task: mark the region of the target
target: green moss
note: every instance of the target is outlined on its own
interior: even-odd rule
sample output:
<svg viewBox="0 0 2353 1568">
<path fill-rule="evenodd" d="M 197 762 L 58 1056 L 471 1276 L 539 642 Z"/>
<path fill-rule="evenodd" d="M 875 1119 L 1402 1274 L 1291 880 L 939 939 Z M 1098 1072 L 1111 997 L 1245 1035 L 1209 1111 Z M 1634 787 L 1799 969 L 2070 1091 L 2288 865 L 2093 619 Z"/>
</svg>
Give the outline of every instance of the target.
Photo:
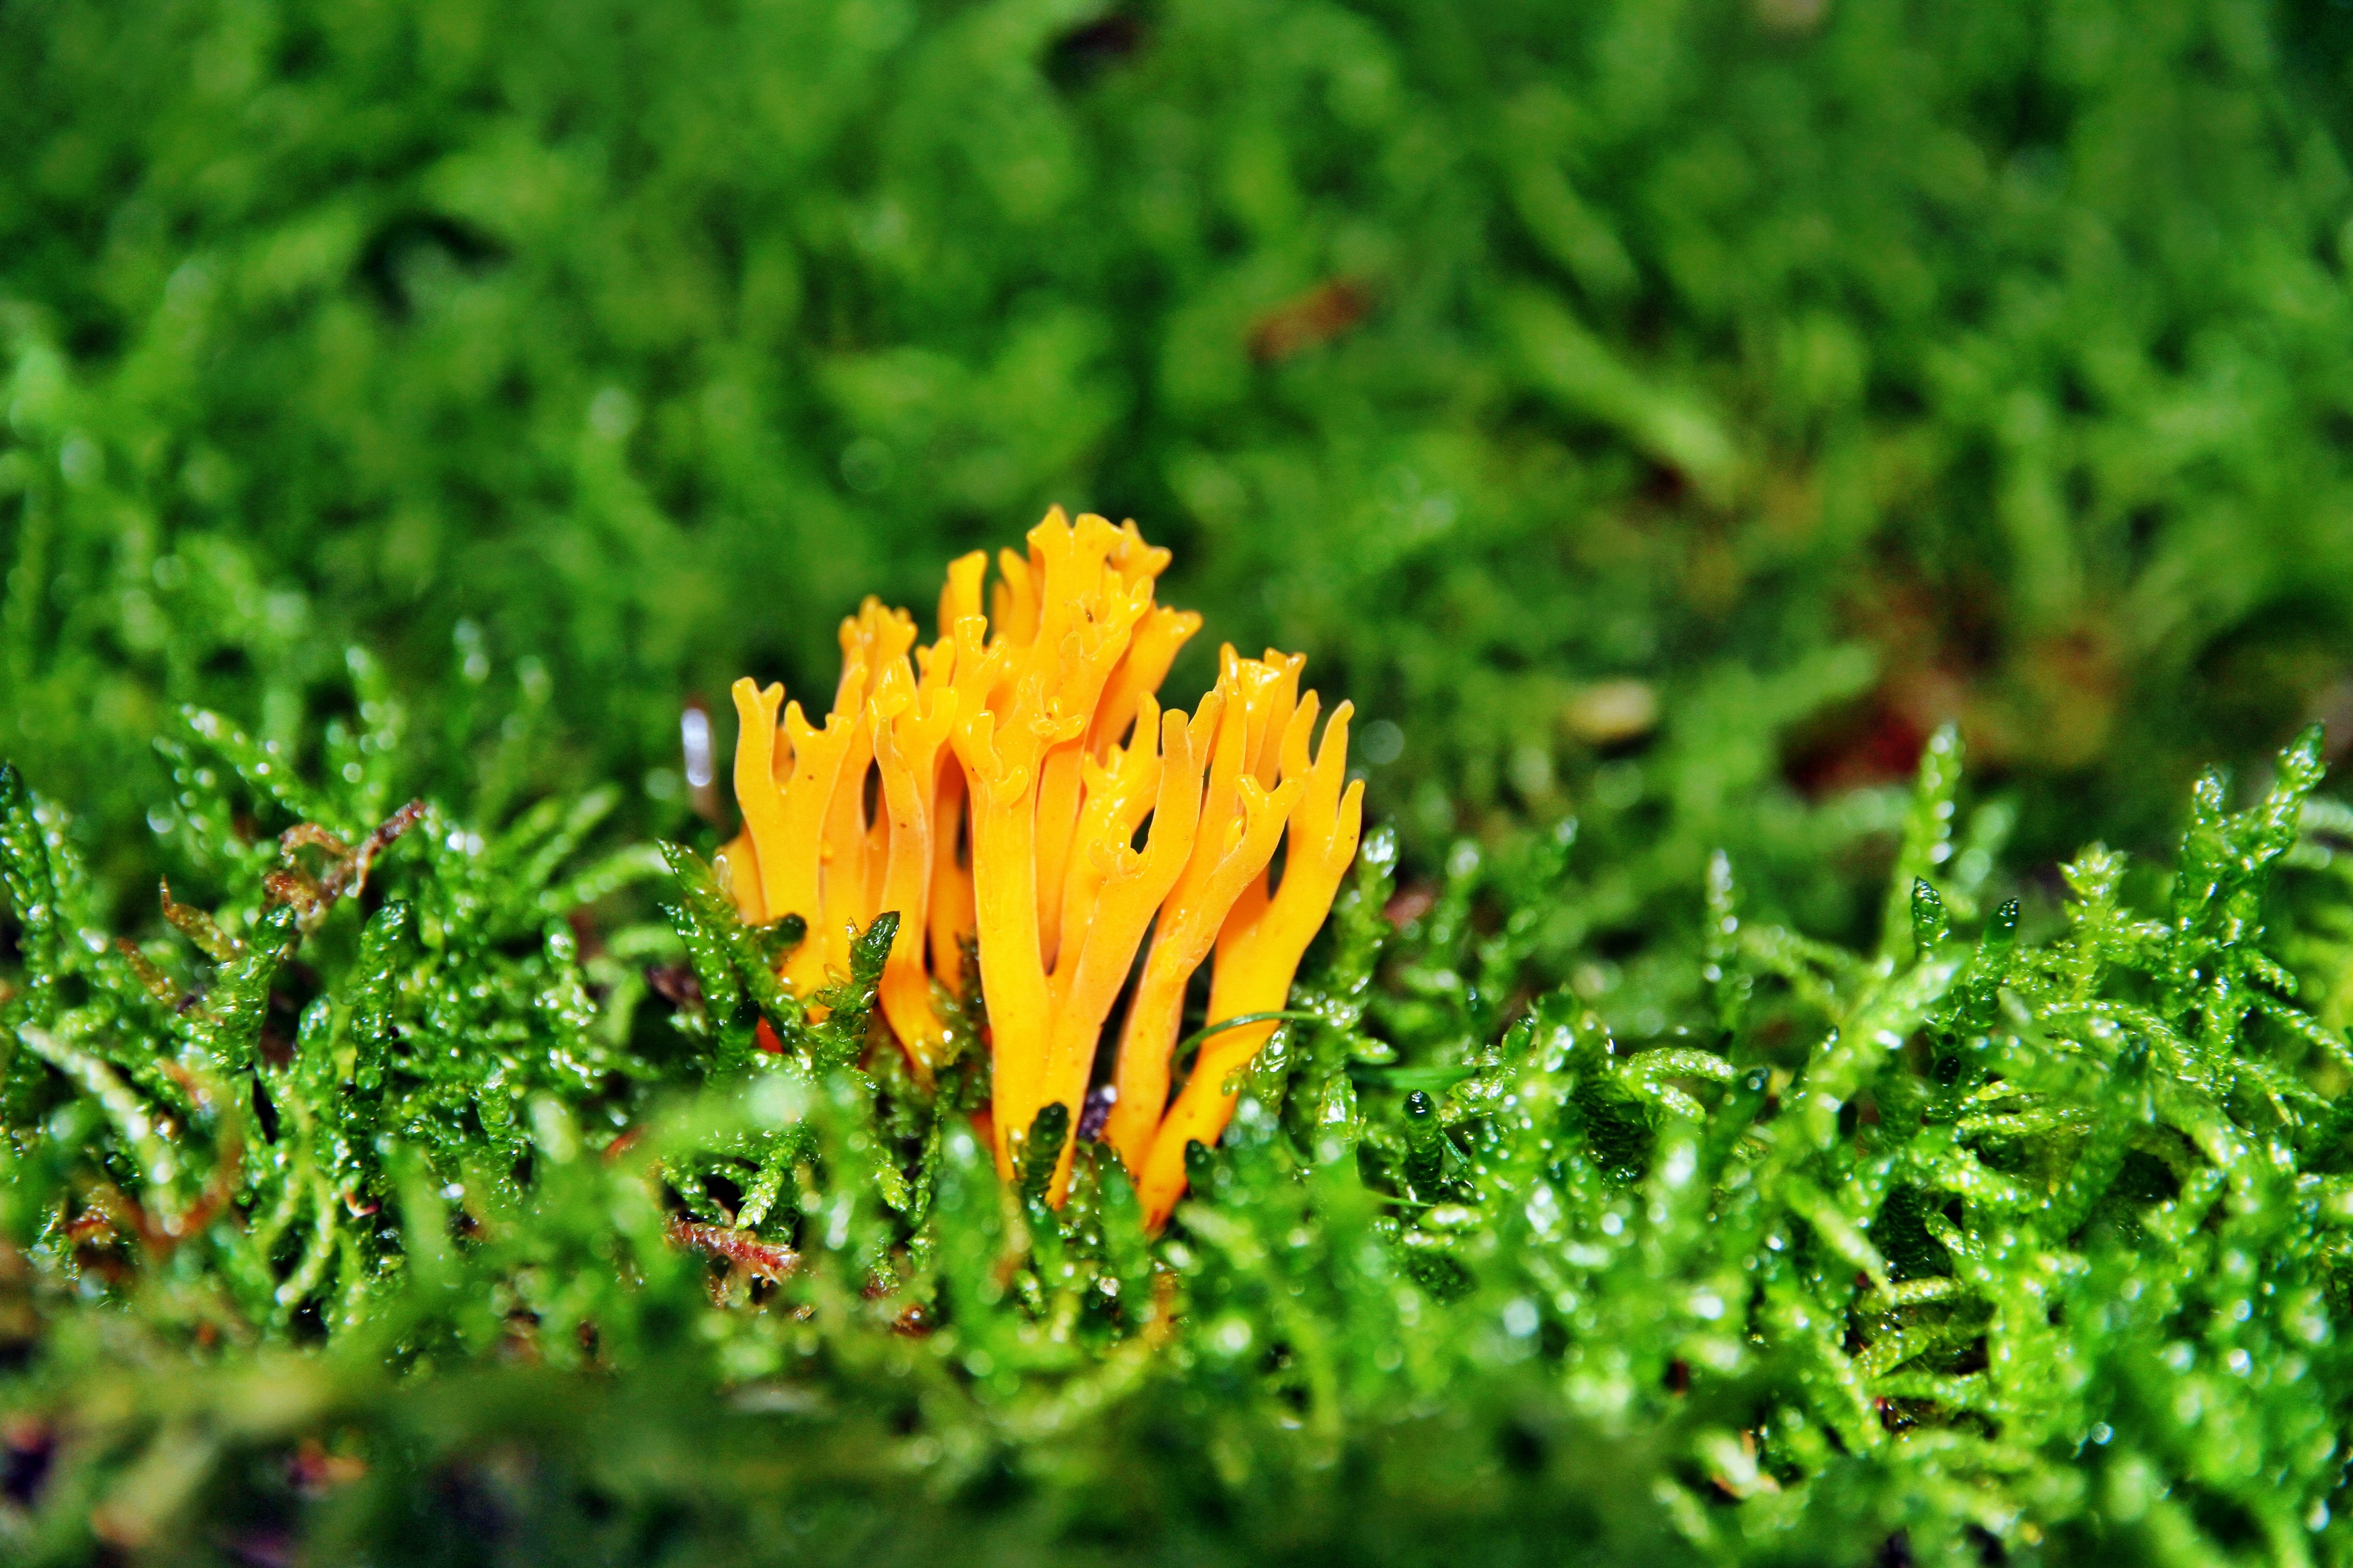
<svg viewBox="0 0 2353 1568">
<path fill-rule="evenodd" d="M 1126 1179 L 1089 1143 L 1060 1214 L 1033 1197 L 1069 1128 L 1041 1124 L 1017 1194 L 964 1115 L 981 1093 L 969 1053 L 921 1090 L 865 1033 L 891 921 L 877 921 L 822 1025 L 769 993 L 777 934 L 744 929 L 692 856 L 670 851 L 666 926 L 599 925 L 585 956 L 574 919 L 658 864 L 630 849 L 574 869 L 601 803 L 538 808 L 495 835 L 425 806 L 343 897 L 349 863 L 300 830 L 245 852 L 218 908 L 176 913 L 186 942 L 114 946 L 74 915 L 92 906 L 60 815 L 1 774 L 0 844 L 21 954 L 6 997 L 5 1310 L 22 1366 L 3 1386 L 29 1483 L 0 1524 L 37 1557 L 70 1562 L 103 1540 L 169 1559 L 227 1560 L 290 1529 L 327 1560 L 924 1560 L 951 1538 L 981 1556 L 1422 1560 L 1457 1542 L 1548 1557 L 1565 1529 L 1604 1561 L 1859 1562 L 1985 1550 L 2034 1562 L 2173 1553 L 2205 1560 L 2340 1551 L 2338 1417 L 2353 1393 L 2353 1194 L 2339 1173 L 2348 1037 L 2313 1015 L 2278 951 L 2340 971 L 2346 897 L 2312 731 L 2280 756 L 2269 792 L 2236 812 L 2219 773 L 2200 784 L 2182 850 L 2137 903 L 2125 857 L 2095 847 L 2068 867 L 2069 898 L 2027 922 L 2005 902 L 1971 943 L 1938 912 L 1960 757 L 1947 733 L 1923 761 L 1892 889 L 1902 951 L 1870 960 L 1743 915 L 1729 870 L 1713 873 L 1712 984 L 1741 1000 L 1729 1029 L 1703 1012 L 1623 1040 L 1570 988 L 1540 993 L 1497 1035 L 1461 1031 L 1462 973 L 1515 990 L 1527 972 L 1496 937 L 1563 875 L 1560 837 L 1525 847 L 1539 873 L 1463 848 L 1428 914 L 1391 928 L 1391 846 L 1377 836 L 1221 1147 L 1192 1153 L 1193 1197 L 1149 1245 Z M 364 785 L 273 779 L 252 765 L 233 815 L 361 811 Z M 183 764 L 198 779 L 248 753 L 227 725 L 192 714 Z M 680 963 L 654 1006 L 634 965 Z"/>
</svg>

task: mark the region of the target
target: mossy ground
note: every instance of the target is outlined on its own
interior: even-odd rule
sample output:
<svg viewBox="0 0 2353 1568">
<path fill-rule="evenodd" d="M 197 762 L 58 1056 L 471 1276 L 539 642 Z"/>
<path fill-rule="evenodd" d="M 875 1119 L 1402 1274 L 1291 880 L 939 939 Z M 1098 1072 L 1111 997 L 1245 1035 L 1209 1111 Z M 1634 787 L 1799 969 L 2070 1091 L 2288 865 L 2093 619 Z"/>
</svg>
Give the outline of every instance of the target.
<svg viewBox="0 0 2353 1568">
<path fill-rule="evenodd" d="M 1410 1561 L 2343 1563 L 2353 1232 L 2353 816 L 2319 781 L 2353 722 L 2353 400 L 2343 20 L 2318 4 L 1281 5 L 837 3 L 702 7 L 30 3 L 0 13 L 0 1557 L 36 1562 Z M 863 1048 L 857 986 L 814 1029 L 765 979 L 781 931 L 744 931 L 702 878 L 720 827 L 680 767 L 679 713 L 744 671 L 825 688 L 834 622 L 867 591 L 916 605 L 950 554 L 1007 542 L 1050 501 L 1138 517 L 1216 640 L 1305 649 L 1314 684 L 1356 700 L 1376 834 L 1239 1118 L 1166 1240 L 1145 1246 L 1118 1174 L 1092 1165 L 1060 1217 L 1002 1189 L 966 1129 L 985 1089 L 975 1051 L 927 1097 Z"/>
</svg>

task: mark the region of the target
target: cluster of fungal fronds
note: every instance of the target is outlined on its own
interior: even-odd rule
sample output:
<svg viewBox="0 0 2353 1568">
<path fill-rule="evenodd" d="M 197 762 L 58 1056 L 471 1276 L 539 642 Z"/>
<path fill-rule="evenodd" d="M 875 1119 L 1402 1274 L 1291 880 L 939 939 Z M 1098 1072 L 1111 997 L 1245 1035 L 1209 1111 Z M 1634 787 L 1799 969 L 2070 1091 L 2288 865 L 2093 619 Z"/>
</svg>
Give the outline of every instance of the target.
<svg viewBox="0 0 2353 1568">
<path fill-rule="evenodd" d="M 726 852 L 726 881 L 747 920 L 807 923 L 780 973 L 805 998 L 845 968 L 852 937 L 884 910 L 901 917 L 880 990 L 882 1016 L 920 1080 L 930 1078 L 946 1035 L 940 994 L 963 994 L 969 942 L 988 1023 L 996 1161 L 1006 1177 L 1043 1152 L 1022 1148 L 1031 1127 L 1077 1129 L 1107 1020 L 1134 977 L 1101 1135 L 1137 1183 L 1148 1224 L 1158 1226 L 1186 1188 L 1186 1145 L 1217 1142 L 1235 1106 L 1229 1081 L 1272 1034 L 1271 1020 L 1214 1030 L 1172 1105 L 1169 1092 L 1188 982 L 1208 962 L 1212 1024 L 1279 1011 L 1359 841 L 1362 785 L 1345 780 L 1349 703 L 1340 702 L 1314 747 L 1318 697 L 1298 689 L 1304 655 L 1221 653 L 1218 681 L 1191 714 L 1162 709 L 1154 695 L 1201 617 L 1155 604 L 1155 583 L 1171 558 L 1128 524 L 1054 510 L 1029 533 L 1027 556 L 1007 549 L 984 616 L 985 552 L 952 563 L 939 605 L 937 641 L 919 646 L 913 619 L 871 598 L 840 628 L 844 671 L 821 727 L 776 687 L 738 680 L 734 784 L 746 826 Z M 1063 1131 L 1047 1196 L 1058 1205 L 1067 1191 L 1075 1145 Z"/>
</svg>

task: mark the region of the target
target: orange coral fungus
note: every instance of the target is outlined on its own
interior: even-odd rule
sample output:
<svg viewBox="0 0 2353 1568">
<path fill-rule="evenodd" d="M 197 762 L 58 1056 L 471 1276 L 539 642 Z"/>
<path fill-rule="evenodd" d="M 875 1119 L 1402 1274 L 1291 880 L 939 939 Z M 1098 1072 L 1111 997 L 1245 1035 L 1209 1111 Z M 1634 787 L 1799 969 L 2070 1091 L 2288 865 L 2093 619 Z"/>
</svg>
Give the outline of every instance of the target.
<svg viewBox="0 0 2353 1568">
<path fill-rule="evenodd" d="M 920 1080 L 930 1080 L 947 1037 L 940 1001 L 965 992 L 965 943 L 974 942 L 990 1035 L 996 1160 L 1010 1179 L 1027 1131 L 1048 1104 L 1062 1105 L 1076 1126 L 1111 1011 L 1145 955 L 1117 1049 L 1114 1100 L 1102 1135 L 1137 1182 L 1149 1225 L 1158 1227 L 1183 1193 L 1186 1143 L 1215 1143 L 1233 1112 L 1228 1081 L 1267 1041 L 1271 1023 L 1213 1033 L 1171 1107 L 1171 1073 L 1188 982 L 1210 963 L 1210 1018 L 1217 1021 L 1279 1010 L 1358 843 L 1362 786 L 1345 780 L 1349 704 L 1341 702 L 1312 747 L 1318 700 L 1297 688 L 1304 656 L 1242 659 L 1225 647 L 1217 682 L 1190 715 L 1161 709 L 1155 692 L 1200 617 L 1154 602 L 1169 553 L 1092 514 L 1070 522 L 1058 508 L 1029 533 L 1027 555 L 1005 550 L 984 616 L 985 553 L 949 566 L 935 643 L 918 647 L 913 619 L 870 598 L 842 626 L 843 675 L 820 726 L 775 687 L 738 680 L 735 787 L 746 826 L 727 851 L 727 883 L 747 920 L 804 919 L 807 933 L 782 963 L 782 979 L 806 997 L 846 970 L 851 937 L 886 909 L 902 917 L 881 981 L 881 1014 Z M 1065 1141 L 1048 1193 L 1057 1205 L 1067 1192 L 1074 1145 Z M 1269 880 L 1279 844 L 1285 845 L 1279 883 Z"/>
</svg>

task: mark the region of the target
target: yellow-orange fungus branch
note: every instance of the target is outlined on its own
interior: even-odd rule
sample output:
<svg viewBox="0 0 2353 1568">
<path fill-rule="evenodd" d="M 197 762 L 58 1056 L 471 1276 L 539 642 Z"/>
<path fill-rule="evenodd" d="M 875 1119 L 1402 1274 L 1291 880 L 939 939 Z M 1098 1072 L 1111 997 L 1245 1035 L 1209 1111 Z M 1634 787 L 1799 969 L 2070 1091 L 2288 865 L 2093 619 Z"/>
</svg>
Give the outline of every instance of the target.
<svg viewBox="0 0 2353 1568">
<path fill-rule="evenodd" d="M 1186 1143 L 1215 1143 L 1233 1113 L 1232 1081 L 1271 1037 L 1306 947 L 1324 921 L 1359 837 L 1362 785 L 1345 781 L 1349 706 L 1342 702 L 1314 743 L 1318 698 L 1299 689 L 1303 655 L 1221 653 L 1217 683 L 1189 714 L 1162 708 L 1155 693 L 1201 617 L 1154 602 L 1170 555 L 1125 525 L 1053 510 L 1027 536 L 1028 552 L 1001 551 L 994 584 L 980 552 L 949 564 L 934 643 L 920 646 L 913 619 L 870 598 L 840 628 L 843 668 L 828 714 L 817 725 L 777 686 L 735 683 L 739 731 L 733 778 L 745 828 L 725 851 L 724 880 L 748 921 L 804 920 L 807 933 L 782 963 L 781 978 L 804 998 L 843 975 L 853 935 L 887 909 L 901 918 L 881 981 L 880 1015 L 919 1081 L 929 1082 L 949 1037 L 941 1005 L 977 982 L 989 1027 L 996 1159 L 1009 1180 L 1040 1110 L 1060 1104 L 1076 1126 L 1112 1010 L 1133 981 L 1103 1139 L 1136 1180 L 1149 1226 L 1158 1228 L 1183 1194 Z M 1210 963 L 1209 1018 L 1259 1020 L 1209 1032 L 1172 1106 L 1172 1068 L 1188 984 Z M 1047 1196 L 1058 1205 L 1067 1194 L 1075 1143 L 1059 1150 Z M 965 943 L 976 945 L 978 974 L 965 973 Z"/>
</svg>

